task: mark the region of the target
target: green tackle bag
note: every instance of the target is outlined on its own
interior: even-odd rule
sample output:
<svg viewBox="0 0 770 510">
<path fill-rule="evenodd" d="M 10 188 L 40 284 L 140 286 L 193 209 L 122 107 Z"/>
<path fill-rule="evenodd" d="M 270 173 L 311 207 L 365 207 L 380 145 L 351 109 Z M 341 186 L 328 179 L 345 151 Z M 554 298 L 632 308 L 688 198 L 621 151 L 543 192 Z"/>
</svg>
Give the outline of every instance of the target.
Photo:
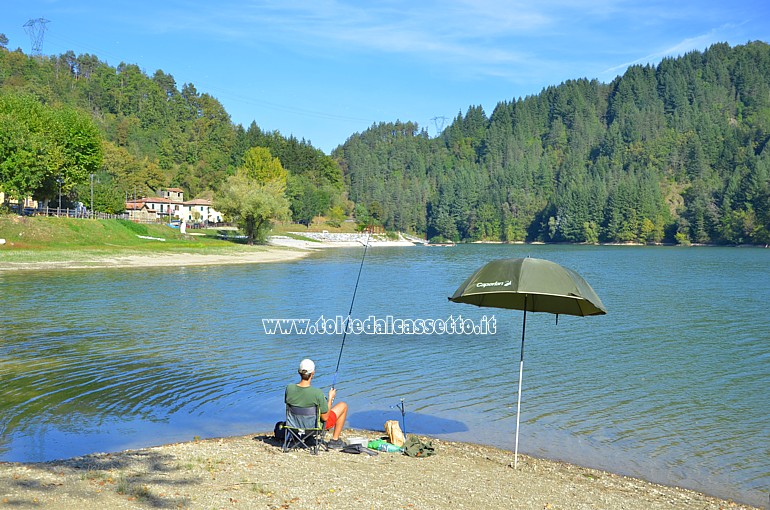
<svg viewBox="0 0 770 510">
<path fill-rule="evenodd" d="M 432 441 L 423 442 L 416 435 L 410 435 L 407 439 L 404 445 L 403 450 L 404 454 L 411 457 L 426 457 L 434 455 L 436 453 Z"/>
</svg>

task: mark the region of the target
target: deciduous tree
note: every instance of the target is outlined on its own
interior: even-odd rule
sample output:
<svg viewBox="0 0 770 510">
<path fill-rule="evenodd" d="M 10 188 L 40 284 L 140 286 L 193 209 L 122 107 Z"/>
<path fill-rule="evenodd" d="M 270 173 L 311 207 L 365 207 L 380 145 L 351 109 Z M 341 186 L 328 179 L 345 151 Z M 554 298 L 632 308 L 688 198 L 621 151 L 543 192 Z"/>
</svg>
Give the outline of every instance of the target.
<svg viewBox="0 0 770 510">
<path fill-rule="evenodd" d="M 214 207 L 236 222 L 247 237 L 247 244 L 264 243 L 272 220 L 287 220 L 290 216 L 289 202 L 285 195 L 287 173 L 282 167 L 277 159 L 272 157 L 266 148 L 251 148 L 244 157 L 244 164 L 238 168 L 235 175 L 228 178 L 214 202 Z"/>
<path fill-rule="evenodd" d="M 31 196 L 42 201 L 52 198 L 59 192 L 67 194 L 77 185 L 86 181 L 91 173 L 98 170 L 102 160 L 101 137 L 91 118 L 84 113 L 67 106 L 53 107 L 42 104 L 31 95 L 0 94 L 0 188 L 10 196 L 21 199 Z"/>
</svg>

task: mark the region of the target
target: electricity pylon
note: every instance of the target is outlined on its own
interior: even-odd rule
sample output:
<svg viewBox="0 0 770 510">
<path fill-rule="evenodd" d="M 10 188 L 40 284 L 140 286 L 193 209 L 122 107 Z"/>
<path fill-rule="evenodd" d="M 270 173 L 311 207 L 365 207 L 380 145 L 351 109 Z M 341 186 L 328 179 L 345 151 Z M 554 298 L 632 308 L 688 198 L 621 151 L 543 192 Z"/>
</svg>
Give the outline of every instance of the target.
<svg viewBox="0 0 770 510">
<path fill-rule="evenodd" d="M 46 30 L 46 25 L 50 21 L 42 18 L 28 20 L 23 26 L 30 37 L 32 46 L 32 51 L 33 55 L 41 55 L 41 51 L 44 34 Z"/>
<path fill-rule="evenodd" d="M 430 119 L 433 121 L 437 131 L 436 136 L 439 136 L 443 130 L 444 122 L 446 121 L 446 117 L 442 116 L 437 116 Z"/>
</svg>

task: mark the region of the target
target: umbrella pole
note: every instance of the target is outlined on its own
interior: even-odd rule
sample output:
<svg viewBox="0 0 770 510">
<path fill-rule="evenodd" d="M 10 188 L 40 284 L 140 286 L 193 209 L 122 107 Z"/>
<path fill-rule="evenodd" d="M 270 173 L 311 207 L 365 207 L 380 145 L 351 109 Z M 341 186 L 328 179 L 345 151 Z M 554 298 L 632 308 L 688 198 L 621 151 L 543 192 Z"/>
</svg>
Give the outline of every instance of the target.
<svg viewBox="0 0 770 510">
<path fill-rule="evenodd" d="M 520 415 L 521 398 L 523 374 L 524 350 L 524 344 L 526 325 L 526 317 L 527 295 L 525 295 L 524 311 L 522 332 L 521 347 L 520 363 L 519 376 L 518 393 L 517 406 L 516 421 L 515 444 L 515 452 L 514 469 L 517 469 L 519 433 Z"/>
</svg>

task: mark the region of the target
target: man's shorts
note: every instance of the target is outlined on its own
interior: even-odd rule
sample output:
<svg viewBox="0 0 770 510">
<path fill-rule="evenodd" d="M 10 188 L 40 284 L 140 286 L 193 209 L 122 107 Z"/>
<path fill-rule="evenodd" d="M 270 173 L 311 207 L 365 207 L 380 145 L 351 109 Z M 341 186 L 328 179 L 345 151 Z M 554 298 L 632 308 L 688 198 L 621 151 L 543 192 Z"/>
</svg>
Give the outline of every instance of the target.
<svg viewBox="0 0 770 510">
<path fill-rule="evenodd" d="M 334 411 L 330 410 L 329 409 L 325 427 L 326 430 L 333 428 L 336 423 L 337 419 L 337 417 Z"/>
</svg>

